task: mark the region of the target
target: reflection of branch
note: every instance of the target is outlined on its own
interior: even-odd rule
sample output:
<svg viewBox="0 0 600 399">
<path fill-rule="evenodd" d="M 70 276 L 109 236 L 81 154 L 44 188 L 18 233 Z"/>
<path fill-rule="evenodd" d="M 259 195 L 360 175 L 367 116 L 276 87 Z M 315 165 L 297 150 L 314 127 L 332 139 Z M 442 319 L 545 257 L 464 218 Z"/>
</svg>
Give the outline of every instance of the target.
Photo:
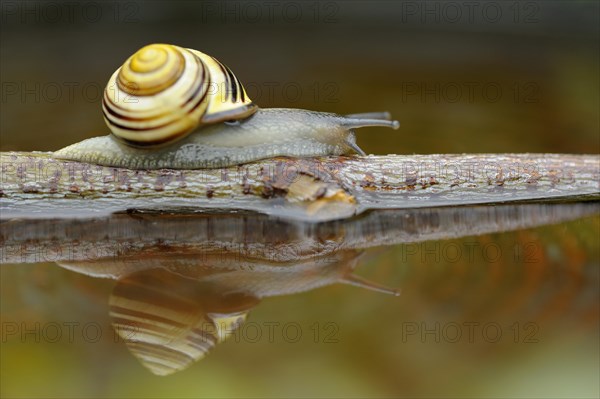
<svg viewBox="0 0 600 399">
<path fill-rule="evenodd" d="M 599 195 L 600 159 L 598 155 L 534 154 L 410 155 L 354 157 L 334 157 L 315 159 L 292 159 L 278 158 L 230 168 L 207 170 L 171 170 L 137 171 L 70 162 L 53 159 L 50 153 L 10 153 L 0 153 L 2 172 L 1 200 L 3 218 L 11 217 L 92 215 L 96 216 L 128 209 L 154 209 L 185 213 L 191 209 L 210 208 L 254 210 L 277 216 L 313 221 L 343 218 L 367 209 L 382 208 L 406 208 L 470 204 L 585 196 L 597 199 Z"/>
<path fill-rule="evenodd" d="M 278 220 L 261 214 L 236 212 L 206 215 L 167 215 L 117 214 L 101 218 L 68 220 L 43 219 L 39 220 L 19 219 L 3 222 L 0 231 L 0 263 L 30 263 L 52 261 L 106 260 L 115 267 L 115 273 L 125 269 L 158 267 L 166 260 L 179 263 L 179 268 L 183 270 L 200 265 L 223 268 L 232 266 L 253 271 L 257 264 L 281 264 L 311 261 L 329 263 L 328 257 L 342 250 L 357 250 L 376 247 L 462 237 L 520 229 L 562 222 L 600 213 L 600 204 L 596 201 L 582 203 L 512 204 L 485 206 L 446 207 L 372 211 L 358 217 L 315 224 Z"/>
</svg>

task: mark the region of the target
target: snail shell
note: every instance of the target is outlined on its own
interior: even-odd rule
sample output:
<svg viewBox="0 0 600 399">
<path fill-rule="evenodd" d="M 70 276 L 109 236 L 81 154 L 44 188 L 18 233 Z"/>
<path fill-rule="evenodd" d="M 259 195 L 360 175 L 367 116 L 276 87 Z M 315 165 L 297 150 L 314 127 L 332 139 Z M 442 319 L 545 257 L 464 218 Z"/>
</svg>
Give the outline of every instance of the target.
<svg viewBox="0 0 600 399">
<path fill-rule="evenodd" d="M 192 169 L 225 167 L 277 156 L 304 157 L 365 153 L 356 145 L 354 129 L 367 126 L 383 126 L 397 129 L 400 123 L 391 120 L 387 112 L 356 114 L 344 116 L 298 109 L 259 109 L 249 98 L 242 85 L 229 68 L 212 57 L 198 51 L 167 44 L 154 44 L 142 48 L 132 56 L 112 76 L 105 90 L 102 106 L 105 120 L 113 135 L 85 140 L 55 152 L 56 158 L 133 169 Z"/>
<path fill-rule="evenodd" d="M 153 145 L 176 141 L 202 125 L 245 118 L 255 112 L 258 108 L 248 97 L 242 85 L 229 68 L 212 57 L 198 51 L 167 44 L 153 44 L 144 47 L 131 56 L 111 77 L 105 89 L 102 106 L 104 118 L 114 136 L 132 145 L 139 146 Z"/>
</svg>

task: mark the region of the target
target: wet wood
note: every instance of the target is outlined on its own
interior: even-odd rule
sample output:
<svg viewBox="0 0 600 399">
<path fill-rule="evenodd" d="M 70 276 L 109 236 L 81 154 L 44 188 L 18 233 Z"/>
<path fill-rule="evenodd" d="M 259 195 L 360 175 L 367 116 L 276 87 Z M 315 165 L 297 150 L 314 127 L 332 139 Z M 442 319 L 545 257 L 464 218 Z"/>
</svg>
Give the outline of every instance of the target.
<svg viewBox="0 0 600 399">
<path fill-rule="evenodd" d="M 80 217 L 101 216 L 115 212 L 137 210 L 186 214 L 210 209 L 249 210 L 289 219 L 320 221 L 346 218 L 369 209 L 400 209 L 438 206 L 574 199 L 598 199 L 600 195 L 600 155 L 542 154 L 463 154 L 401 155 L 304 159 L 277 158 L 229 168 L 205 170 L 129 170 L 53 159 L 51 153 L 6 152 L 0 154 L 1 173 L 0 200 L 1 218 Z"/>
</svg>

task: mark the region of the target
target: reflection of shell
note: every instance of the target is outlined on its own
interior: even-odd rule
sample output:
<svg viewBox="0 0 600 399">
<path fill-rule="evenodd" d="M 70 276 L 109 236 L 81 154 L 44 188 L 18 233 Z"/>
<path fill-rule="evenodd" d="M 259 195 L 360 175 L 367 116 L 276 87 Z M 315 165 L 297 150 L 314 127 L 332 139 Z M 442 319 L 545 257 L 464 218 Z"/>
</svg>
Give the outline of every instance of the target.
<svg viewBox="0 0 600 399">
<path fill-rule="evenodd" d="M 256 304 L 257 300 L 251 297 L 241 295 L 231 296 L 227 298 L 215 298 L 215 293 L 203 289 L 198 283 L 163 270 L 156 269 L 133 274 L 118 281 L 110 298 L 110 314 L 115 330 L 124 341 L 131 352 L 153 373 L 159 375 L 167 375 L 186 368 L 196 361 L 202 358 L 219 342 L 225 339 L 239 328 L 245 320 L 248 310 Z"/>
</svg>

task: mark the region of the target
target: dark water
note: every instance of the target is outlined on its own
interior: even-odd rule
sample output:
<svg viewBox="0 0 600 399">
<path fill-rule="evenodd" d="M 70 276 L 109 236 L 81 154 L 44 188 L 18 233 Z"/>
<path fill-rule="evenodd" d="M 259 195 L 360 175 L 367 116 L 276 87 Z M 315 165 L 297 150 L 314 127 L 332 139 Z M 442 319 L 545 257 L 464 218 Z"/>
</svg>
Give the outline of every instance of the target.
<svg viewBox="0 0 600 399">
<path fill-rule="evenodd" d="M 174 216 L 127 214 L 93 220 L 1 220 L 1 316 L 0 393 L 5 397 L 600 397 L 599 311 L 600 220 L 596 203 L 429 209 L 372 212 L 357 219 L 314 225 L 282 222 L 254 214 Z M 260 107 L 288 107 L 347 113 L 387 110 L 403 124 L 397 132 L 374 128 L 358 133 L 358 143 L 368 154 L 512 152 L 599 153 L 598 1 L 475 2 L 473 14 L 459 1 L 460 19 L 444 2 L 380 1 L 284 2 L 274 7 L 271 2 L 212 1 L 94 2 L 4 2 L 0 8 L 1 81 L 0 151 L 55 150 L 85 138 L 107 133 L 100 110 L 101 93 L 111 73 L 134 51 L 147 43 L 166 42 L 202 50 L 227 64 L 244 83 L 249 94 Z"/>
<path fill-rule="evenodd" d="M 153 397 L 342 396 L 356 397 L 445 396 L 593 397 L 598 395 L 598 367 L 600 227 L 598 203 L 457 207 L 371 212 L 356 219 L 314 225 L 279 221 L 255 214 L 211 214 L 192 217 L 123 214 L 97 220 L 57 221 L 12 220 L 2 222 L 2 365 L 4 396 L 149 396 Z"/>
</svg>

